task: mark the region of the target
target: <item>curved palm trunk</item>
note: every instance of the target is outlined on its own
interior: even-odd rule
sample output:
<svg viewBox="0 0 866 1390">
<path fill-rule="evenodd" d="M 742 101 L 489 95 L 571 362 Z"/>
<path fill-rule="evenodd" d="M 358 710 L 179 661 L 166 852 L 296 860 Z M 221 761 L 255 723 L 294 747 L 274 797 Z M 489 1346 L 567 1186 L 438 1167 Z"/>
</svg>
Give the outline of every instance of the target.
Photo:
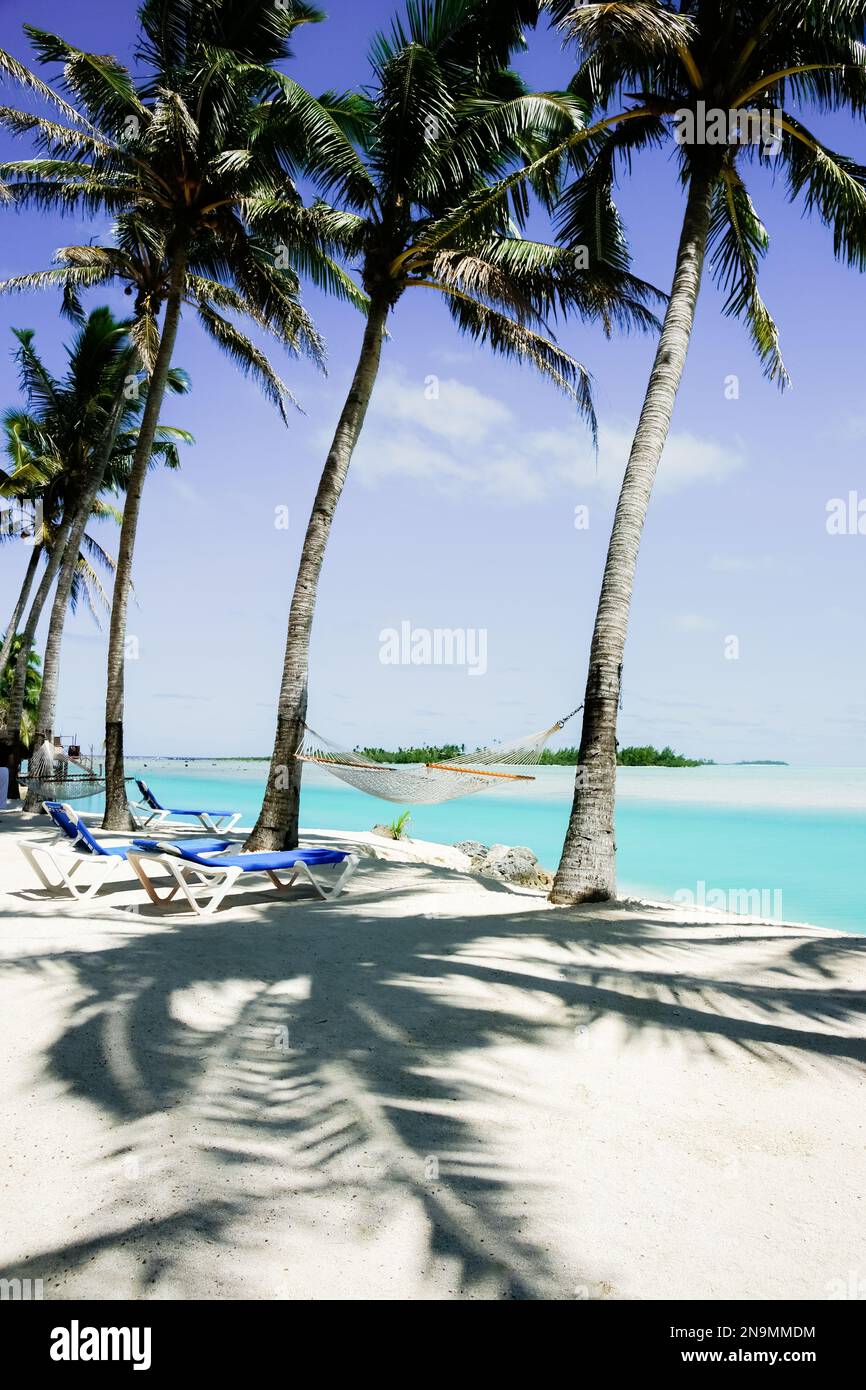
<svg viewBox="0 0 866 1390">
<path fill-rule="evenodd" d="M 68 605 L 85 530 L 107 470 L 125 405 L 122 387 L 117 393 L 91 474 L 79 498 L 58 575 L 42 667 L 42 683 L 36 723 L 34 746 L 53 741 L 59 683 L 61 646 Z M 40 800 L 38 793 L 29 790 L 24 810 L 39 810 Z M 129 369 L 135 370 L 133 361 Z"/>
<path fill-rule="evenodd" d="M 26 691 L 27 663 L 34 644 L 36 630 L 46 602 L 62 561 L 72 525 L 72 517 L 64 518 L 61 527 L 50 552 L 48 562 L 36 591 L 22 635 L 22 644 L 17 658 L 7 721 L 7 725 L 13 736 L 17 737 L 23 711 Z M 19 796 L 18 773 L 18 761 L 16 757 L 10 771 L 9 796 L 15 798 Z"/>
<path fill-rule="evenodd" d="M 290 611 L 279 700 L 276 732 L 267 786 L 258 819 L 245 848 L 275 850 L 297 846 L 302 765 L 293 756 L 302 740 L 307 706 L 308 653 L 319 577 L 335 511 L 341 495 L 351 459 L 362 429 L 379 369 L 385 324 L 390 307 L 387 302 L 372 301 L 357 367 L 324 468 L 305 535 Z"/>
<path fill-rule="evenodd" d="M 8 625 L 0 653 L 0 679 L 5 672 L 11 650 L 33 583 L 42 549 L 42 543 L 33 546 L 17 601 Z"/>
<path fill-rule="evenodd" d="M 187 257 L 186 246 L 181 246 L 174 252 L 162 332 L 138 436 L 132 469 L 127 487 L 113 591 L 108 653 L 105 732 L 106 778 L 104 828 L 123 831 L 134 828 L 126 797 L 123 736 L 125 657 L 128 609 L 136 535 L 142 495 L 174 351 L 181 314 Z"/>
<path fill-rule="evenodd" d="M 613 523 L 591 645 L 581 740 L 573 806 L 562 855 L 550 897 L 555 904 L 607 900 L 615 894 L 616 880 L 614 820 L 616 765 L 616 727 L 623 657 L 639 547 L 657 467 L 664 448 L 690 339 L 706 249 L 712 177 L 699 171 L 691 177 L 671 294 Z"/>
</svg>

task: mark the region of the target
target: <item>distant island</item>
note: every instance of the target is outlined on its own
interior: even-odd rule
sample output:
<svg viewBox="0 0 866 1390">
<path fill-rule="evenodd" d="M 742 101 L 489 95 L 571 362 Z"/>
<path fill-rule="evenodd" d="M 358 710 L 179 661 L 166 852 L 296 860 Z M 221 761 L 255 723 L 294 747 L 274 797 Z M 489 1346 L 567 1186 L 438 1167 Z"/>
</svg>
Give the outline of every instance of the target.
<svg viewBox="0 0 866 1390">
<path fill-rule="evenodd" d="M 400 747 L 396 750 L 388 750 L 376 747 L 355 747 L 354 752 L 375 762 L 399 764 L 412 763 L 430 763 L 446 761 L 460 756 L 466 753 L 465 745 L 450 744 L 439 746 Z"/>
<path fill-rule="evenodd" d="M 619 747 L 617 753 L 617 765 L 628 767 L 694 767 L 712 765 L 712 759 L 690 759 L 676 753 L 668 746 L 658 749 L 651 745 Z M 574 747 L 558 750 L 544 750 L 540 761 L 542 765 L 576 765 L 578 761 L 578 749 Z"/>
<path fill-rule="evenodd" d="M 355 747 L 354 752 L 376 762 L 396 764 L 441 762 L 467 755 L 465 745 L 449 744 L 438 746 L 412 746 L 391 750 L 375 747 Z M 676 753 L 668 746 L 658 749 L 651 745 L 622 747 L 617 751 L 617 765 L 629 767 L 664 767 L 668 768 L 718 766 L 714 759 L 692 759 Z M 131 760 L 140 761 L 152 760 L 182 762 L 240 763 L 266 763 L 271 760 L 265 755 L 240 756 L 168 755 L 129 755 Z M 540 766 L 576 766 L 578 762 L 578 748 L 573 746 L 556 750 L 543 749 L 539 762 Z M 790 766 L 786 761 L 775 759 L 753 759 L 724 764 L 731 766 Z"/>
<path fill-rule="evenodd" d="M 465 745 L 450 744 L 439 746 L 410 747 L 388 750 L 376 747 L 355 747 L 355 752 L 376 762 L 396 764 L 443 762 L 466 754 Z M 660 750 L 650 746 L 624 747 L 618 750 L 617 761 L 621 766 L 695 767 L 713 764 L 711 759 L 689 759 L 676 753 L 668 746 Z M 578 747 L 569 747 L 556 750 L 544 749 L 539 760 L 541 766 L 576 766 L 578 762 Z"/>
</svg>

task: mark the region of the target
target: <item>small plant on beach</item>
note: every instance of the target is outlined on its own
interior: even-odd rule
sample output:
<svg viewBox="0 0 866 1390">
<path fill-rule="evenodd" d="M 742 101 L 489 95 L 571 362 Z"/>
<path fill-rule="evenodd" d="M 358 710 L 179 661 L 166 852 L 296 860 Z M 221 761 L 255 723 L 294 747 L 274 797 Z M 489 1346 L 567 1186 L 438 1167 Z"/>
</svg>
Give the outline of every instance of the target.
<svg viewBox="0 0 866 1390">
<path fill-rule="evenodd" d="M 407 810 L 393 821 L 387 825 L 387 829 L 394 840 L 398 840 L 404 837 L 406 827 L 411 819 L 411 813 Z"/>
</svg>

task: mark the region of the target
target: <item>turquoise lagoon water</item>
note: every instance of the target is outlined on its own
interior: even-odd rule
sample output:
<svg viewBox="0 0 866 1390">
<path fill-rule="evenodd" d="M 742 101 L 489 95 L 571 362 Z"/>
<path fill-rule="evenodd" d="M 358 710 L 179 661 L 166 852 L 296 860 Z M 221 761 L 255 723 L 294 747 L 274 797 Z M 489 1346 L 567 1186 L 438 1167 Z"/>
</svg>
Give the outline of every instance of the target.
<svg viewBox="0 0 866 1390">
<path fill-rule="evenodd" d="M 740 893 L 764 894 L 763 916 L 780 912 L 784 919 L 866 933 L 866 895 L 863 881 L 866 843 L 866 769 L 817 769 L 719 766 L 693 769 L 621 769 L 618 778 L 617 836 L 620 892 L 664 899 L 681 892 L 722 891 L 734 907 Z M 409 834 L 446 844 L 465 839 L 530 846 L 544 866 L 556 868 L 571 804 L 573 769 L 539 768 L 536 781 L 435 806 L 413 808 Z M 129 772 L 143 772 L 166 804 L 238 809 L 243 813 L 241 825 L 251 825 L 257 815 L 267 764 L 149 758 L 129 760 Z M 311 828 L 369 830 L 375 822 L 392 820 L 404 808 L 370 798 L 316 768 L 305 769 L 301 823 Z M 100 809 L 100 799 L 79 803 L 83 809 Z"/>
</svg>

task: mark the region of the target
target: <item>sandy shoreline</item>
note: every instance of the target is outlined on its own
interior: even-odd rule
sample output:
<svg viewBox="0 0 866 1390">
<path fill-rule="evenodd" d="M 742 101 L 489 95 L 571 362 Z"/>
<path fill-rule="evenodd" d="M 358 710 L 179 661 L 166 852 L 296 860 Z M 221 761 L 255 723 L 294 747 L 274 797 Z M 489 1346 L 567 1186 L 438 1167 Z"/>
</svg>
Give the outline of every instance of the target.
<svg viewBox="0 0 866 1390">
<path fill-rule="evenodd" d="M 468 876 L 448 851 L 310 831 L 305 840 L 380 847 L 381 858 L 366 857 L 347 893 L 333 905 L 247 887 L 211 922 L 158 914 L 133 882 L 121 879 L 84 907 L 49 899 L 35 886 L 14 839 L 47 836 L 40 822 L 0 812 L 0 1005 L 3 1014 L 1 1275 L 43 1279 L 45 1298 L 827 1298 L 865 1274 L 866 938 L 816 928 L 755 923 L 722 915 L 691 922 L 682 908 L 635 904 L 553 910 L 541 895 Z"/>
</svg>

